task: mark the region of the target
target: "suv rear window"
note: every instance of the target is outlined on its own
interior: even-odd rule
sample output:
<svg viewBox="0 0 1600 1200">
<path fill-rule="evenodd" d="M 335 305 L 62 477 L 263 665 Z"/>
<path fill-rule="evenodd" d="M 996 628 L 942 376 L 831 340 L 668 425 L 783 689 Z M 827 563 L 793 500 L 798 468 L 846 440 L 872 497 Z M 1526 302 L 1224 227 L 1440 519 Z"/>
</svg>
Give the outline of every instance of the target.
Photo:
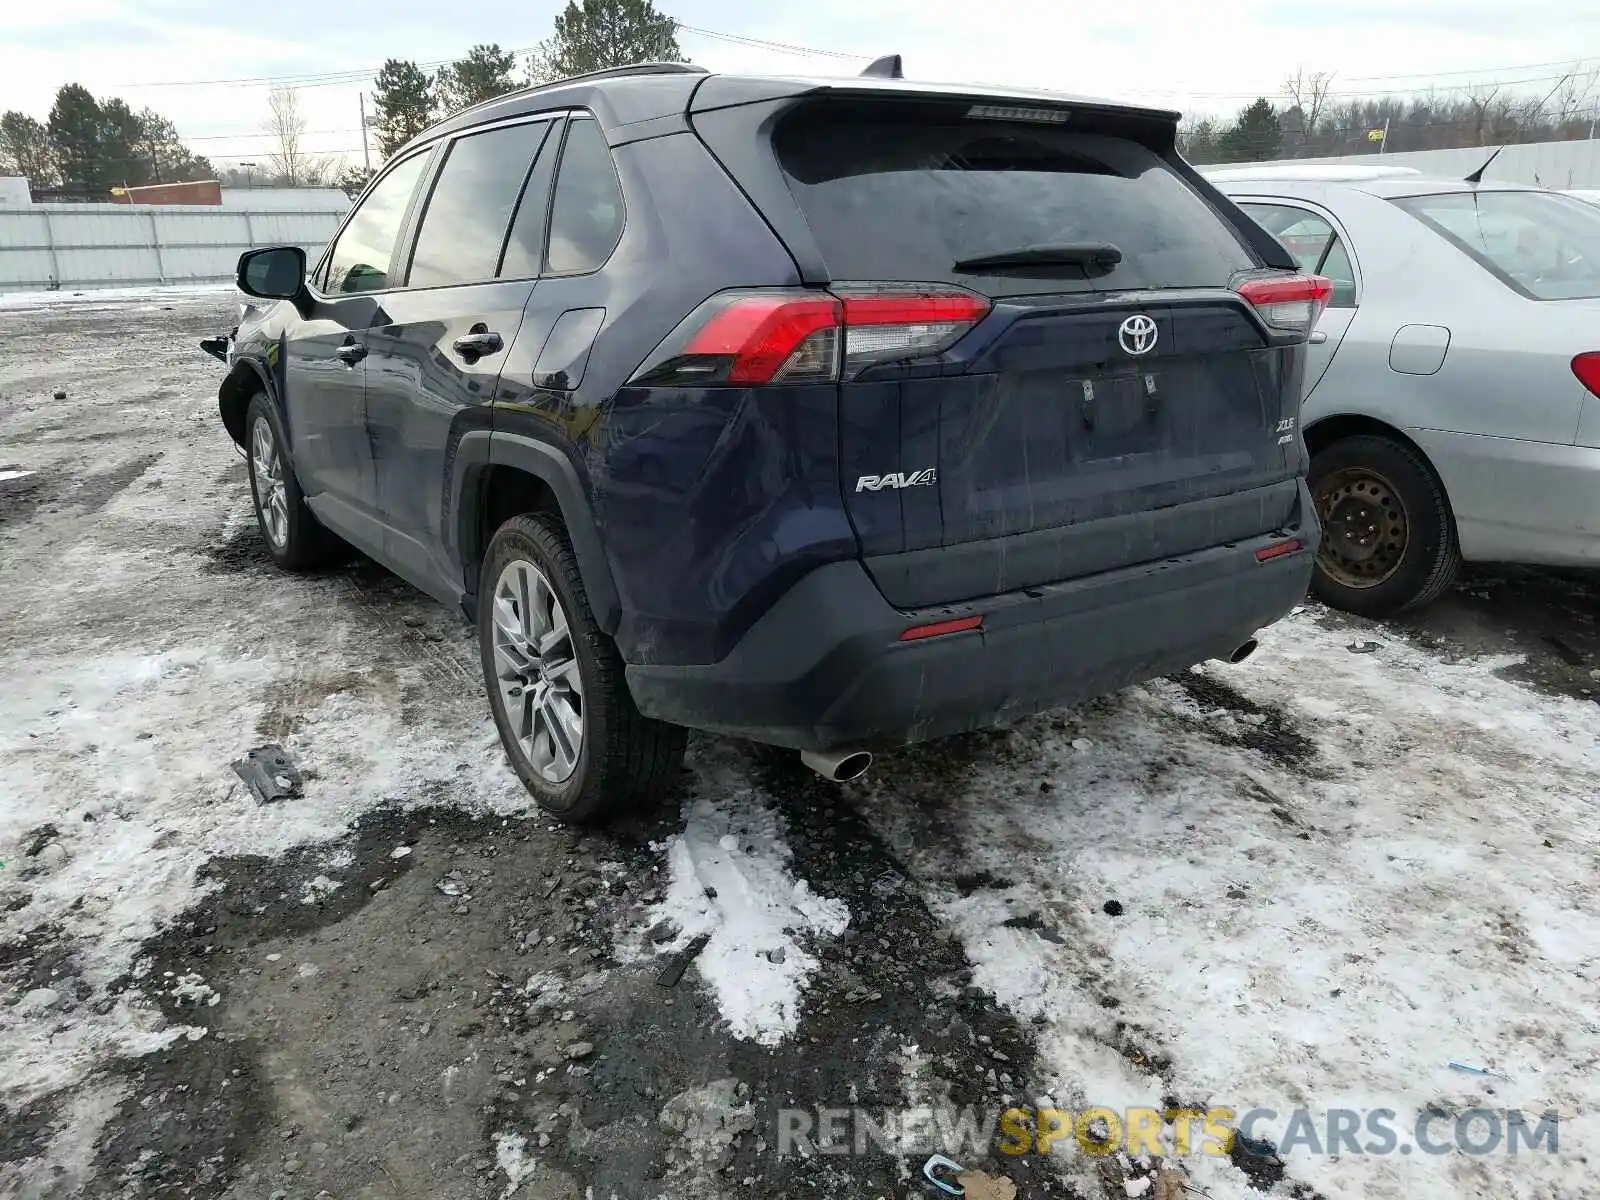
<svg viewBox="0 0 1600 1200">
<path fill-rule="evenodd" d="M 775 151 L 834 279 L 954 282 L 996 295 L 1094 289 L 1226 286 L 1232 273 L 1258 265 L 1233 229 L 1154 152 L 1132 139 L 1031 123 L 967 118 L 958 110 L 911 105 L 823 102 L 802 110 L 777 129 Z M 1122 261 L 1110 270 L 1060 266 L 967 273 L 953 270 L 957 261 L 1040 244 L 1108 241 L 1122 251 Z"/>
<path fill-rule="evenodd" d="M 1569 197 L 1538 191 L 1464 191 L 1397 198 L 1393 202 L 1437 231 L 1512 289 L 1536 301 L 1600 297 L 1600 209 Z"/>
</svg>

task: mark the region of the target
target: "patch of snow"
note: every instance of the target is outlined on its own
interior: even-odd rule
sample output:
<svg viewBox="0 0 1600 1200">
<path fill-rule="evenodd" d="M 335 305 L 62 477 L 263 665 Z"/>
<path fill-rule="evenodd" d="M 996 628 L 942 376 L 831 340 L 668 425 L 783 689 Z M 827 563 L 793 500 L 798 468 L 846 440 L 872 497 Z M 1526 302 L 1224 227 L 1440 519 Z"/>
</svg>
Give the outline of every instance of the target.
<svg viewBox="0 0 1600 1200">
<path fill-rule="evenodd" d="M 756 791 L 727 774 L 715 772 L 700 797 L 685 804 L 685 829 L 666 846 L 671 883 L 665 898 L 646 913 L 646 928 L 670 920 L 680 932 L 675 940 L 656 950 L 679 951 L 701 934 L 709 938 L 693 965 L 713 993 L 734 1037 L 774 1046 L 797 1026 L 801 993 L 819 963 L 801 944 L 807 935 L 838 936 L 850 921 L 844 902 L 816 895 L 804 879 L 795 880 L 788 867 L 793 854 L 784 838 L 781 820 Z M 643 953 L 637 934 L 623 952 Z"/>
<path fill-rule="evenodd" d="M 1002 882 L 964 896 L 937 881 L 926 887 L 934 914 L 958 930 L 980 986 L 1037 1027 L 1041 1087 L 1071 1104 L 1160 1105 L 1165 1095 L 1281 1114 L 1256 1126 L 1256 1135 L 1282 1136 L 1290 1111 L 1304 1105 L 1323 1123 L 1328 1108 L 1395 1109 L 1402 1143 L 1417 1112 L 1436 1102 L 1590 1114 L 1600 1107 L 1600 1028 L 1593 1016 L 1600 971 L 1600 907 L 1592 877 L 1600 764 L 1594 705 L 1538 694 L 1494 674 L 1512 659 L 1444 664 L 1400 641 L 1384 641 L 1381 654 L 1350 654 L 1348 632 L 1324 629 L 1314 609 L 1263 632 L 1261 649 L 1240 669 L 1206 665 L 1198 673 L 1282 719 L 1304 748 L 1273 754 L 1269 723 L 1199 704 L 1178 684 L 1159 680 L 1081 709 L 1020 723 L 996 753 L 956 780 L 902 774 L 885 760 L 860 807 L 925 882 L 985 869 Z M 1560 1155 L 1288 1155 L 1288 1176 L 1333 1200 L 1447 1200 L 1468 1192 L 1510 1199 L 1583 1194 L 1591 1185 L 1582 1158 L 1600 1151 L 1595 1129 L 1570 1119 L 1562 1124 Z M 1215 1200 L 1255 1195 L 1229 1160 L 1200 1155 L 1185 1162 Z M 1517 1082 L 1488 1081 L 1448 1070 L 1451 1058 L 1482 1063 Z M 918 795 L 941 797 L 942 838 L 930 842 Z M 1059 944 L 1003 922 L 1034 913 L 1061 936 Z"/>
<path fill-rule="evenodd" d="M 334 880 L 326 875 L 318 875 L 306 881 L 300 900 L 303 905 L 309 905 L 321 903 L 342 887 L 342 882 Z"/>
<path fill-rule="evenodd" d="M 166 989 L 168 995 L 181 1002 L 187 1002 L 197 1007 L 203 1006 L 210 1007 L 220 1002 L 220 994 L 206 982 L 203 977 L 195 973 L 187 973 L 173 979 L 170 987 Z"/>
<path fill-rule="evenodd" d="M 537 1163 L 527 1151 L 527 1140 L 524 1135 L 514 1132 L 506 1133 L 495 1134 L 496 1161 L 500 1171 L 507 1176 L 508 1182 L 502 1193 L 502 1197 L 510 1197 L 536 1169 Z"/>
</svg>

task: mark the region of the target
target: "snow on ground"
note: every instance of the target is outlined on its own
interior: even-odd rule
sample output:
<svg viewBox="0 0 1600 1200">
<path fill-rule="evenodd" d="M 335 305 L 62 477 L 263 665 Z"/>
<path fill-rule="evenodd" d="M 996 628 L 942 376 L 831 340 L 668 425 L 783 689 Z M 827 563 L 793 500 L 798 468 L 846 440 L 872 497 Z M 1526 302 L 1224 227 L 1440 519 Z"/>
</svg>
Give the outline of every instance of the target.
<svg viewBox="0 0 1600 1200">
<path fill-rule="evenodd" d="M 1417 1112 L 1433 1104 L 1560 1112 L 1561 1156 L 1288 1156 L 1289 1175 L 1332 1199 L 1576 1196 L 1591 1185 L 1579 1155 L 1595 1153 L 1600 1053 L 1600 903 L 1594 894 L 1595 822 L 1600 813 L 1600 760 L 1594 704 L 1539 695 L 1494 676 L 1505 660 L 1447 665 L 1389 639 L 1374 653 L 1351 653 L 1349 633 L 1326 628 L 1308 611 L 1264 633 L 1261 650 L 1242 667 L 1203 666 L 1189 688 L 1161 680 L 1069 714 L 1022 723 L 991 762 L 978 758 L 964 780 L 914 780 L 892 766 L 875 776 L 864 806 L 927 882 L 936 911 L 960 932 L 981 984 L 1018 1013 L 1041 1020 L 1042 1089 L 1069 1105 L 1162 1105 L 1162 1098 L 1278 1111 L 1254 1133 L 1281 1138 L 1292 1108 L 1341 1108 L 1397 1110 L 1402 1143 Z M 1216 1200 L 1249 1195 L 1244 1176 L 1224 1159 L 1190 1159 L 1189 1165 Z M 948 882 L 961 872 L 988 871 L 1000 881 L 964 897 Z M 1506 1084 L 1449 1069 L 1454 1059 L 1509 1075 Z M 1236 687 L 1247 703 L 1214 704 L 1212 681 Z M 1036 915 L 1059 941 L 1001 922 Z M 927 840 L 928 807 L 936 808 L 945 836 Z M 1291 735 L 1274 739 L 1270 714 L 1285 714 Z"/>
<path fill-rule="evenodd" d="M 49 407 L 11 411 L 6 440 L 27 448 L 55 510 L 49 523 L 0 524 L 0 593 L 8 598 L 0 645 L 0 890 L 0 944 L 70 947 L 79 991 L 42 1016 L 0 1006 L 0 1099 L 12 1106 L 73 1083 L 118 1056 L 147 1051 L 182 1035 L 146 1004 L 108 996 L 107 986 L 134 968 L 137 948 L 201 896 L 196 871 L 213 857 L 279 853 L 296 844 L 341 836 L 355 817 L 380 806 L 427 803 L 441 786 L 485 811 L 526 812 L 529 798 L 506 767 L 476 684 L 476 651 L 469 630 L 419 595 L 390 606 L 377 640 L 363 588 L 392 585 L 357 572 L 297 581 L 250 567 L 254 523 L 240 518 L 242 471 L 216 419 L 159 421 L 160 437 L 121 453 L 144 453 L 106 485 L 76 444 L 18 435 L 60 416 Z M 258 805 L 229 766 L 250 747 L 279 740 L 315 782 L 303 799 L 270 807 Z M 157 357 L 146 375 L 113 378 L 74 406 L 68 435 L 93 438 L 101 423 L 124 424 L 128 399 L 161 391 L 164 363 Z M 445 701 L 429 700 L 425 720 L 410 720 L 404 697 L 442 681 Z M 421 635 L 398 618 L 413 611 Z"/>
<path fill-rule="evenodd" d="M 665 847 L 671 880 L 665 898 L 648 911 L 648 923 L 671 922 L 678 935 L 655 949 L 678 953 L 700 936 L 708 938 L 693 967 L 712 992 L 733 1036 L 775 1046 L 797 1026 L 802 991 L 819 964 L 804 945 L 811 936 L 838 936 L 849 923 L 849 911 L 841 901 L 818 895 L 789 872 L 790 853 L 780 819 L 755 790 L 726 766 L 712 764 L 703 793 L 685 803 L 685 829 Z"/>
<path fill-rule="evenodd" d="M 156 304 L 198 299 L 213 300 L 237 291 L 233 282 L 207 284 L 155 285 L 128 287 L 78 288 L 55 291 L 24 291 L 0 292 L 0 311 L 23 311 L 52 307 L 114 306 L 124 311 L 137 311 L 139 302 Z"/>
<path fill-rule="evenodd" d="M 1600 770 L 1594 703 L 1553 698 L 1500 678 L 1506 656 L 1450 664 L 1383 634 L 1370 654 L 1321 611 L 1307 610 L 1263 634 L 1261 651 L 1239 668 L 1212 665 L 994 734 L 884 756 L 866 783 L 839 793 L 887 840 L 935 918 L 960 937 L 976 980 L 1036 1033 L 1038 1061 L 1012 1064 L 1027 1092 L 1065 1106 L 1188 1103 L 1277 1110 L 1255 1132 L 1279 1137 L 1291 1108 L 1395 1108 L 1400 1135 L 1419 1108 L 1513 1107 L 1562 1113 L 1561 1155 L 1326 1157 L 1295 1150 L 1277 1197 L 1304 1183 L 1329 1200 L 1482 1196 L 1510 1200 L 1583 1196 L 1600 1088 L 1600 902 L 1594 898 Z M 170 1024 L 138 993 L 111 994 L 117 978 L 146 969 L 137 949 L 196 902 L 207 861 L 335 839 L 374 808 L 447 802 L 482 812 L 527 813 L 530 801 L 505 766 L 483 703 L 473 639 L 451 614 L 368 565 L 292 580 L 265 563 L 243 480 L 210 401 L 215 371 L 192 342 L 231 323 L 227 291 L 169 293 L 0 300 L 11 321 L 0 375 L 0 861 L 0 949 L 10 967 L 44 960 L 51 983 L 0 1009 L 0 1102 L 16 1112 L 43 1094 L 75 1086 L 50 1153 L 68 1181 L 88 1176 L 98 1133 L 125 1092 L 112 1063 L 194 1035 L 230 1002 L 230 983 L 197 967 L 143 985 L 182 1004 L 196 1025 Z M 639 960 L 707 941 L 684 980 L 708 988 L 733 1037 L 771 1046 L 795 1033 L 810 988 L 839 963 L 835 940 L 857 914 L 798 879 L 780 806 L 741 752 L 697 738 L 682 830 L 663 844 L 669 887 L 619 947 Z M 249 797 L 228 764 L 262 742 L 282 743 L 307 776 L 305 798 L 265 808 Z M 1213 1200 L 1258 1196 L 1231 1162 L 1197 1157 L 1186 1164 Z M 316 860 L 287 894 L 314 904 L 352 864 L 344 848 Z M 930 1057 L 901 1041 L 906 1102 L 938 1100 Z M 538 1165 L 521 1136 L 509 1131 L 487 1152 L 513 1186 Z M 169 325 L 154 342 L 116 306 Z M 1450 1070 L 1451 1059 L 1491 1069 L 1507 1081 Z M 529 994 L 558 998 L 558 981 L 529 982 Z M 677 932 L 659 945 L 646 934 L 668 920 Z"/>
</svg>

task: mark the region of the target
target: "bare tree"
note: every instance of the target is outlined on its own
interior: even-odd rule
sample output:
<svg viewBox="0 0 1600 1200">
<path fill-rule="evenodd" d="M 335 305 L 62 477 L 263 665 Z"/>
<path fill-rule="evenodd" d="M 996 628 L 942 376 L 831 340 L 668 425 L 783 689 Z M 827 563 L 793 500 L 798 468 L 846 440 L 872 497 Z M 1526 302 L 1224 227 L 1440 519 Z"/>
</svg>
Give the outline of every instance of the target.
<svg viewBox="0 0 1600 1200">
<path fill-rule="evenodd" d="M 308 182 L 308 174 L 314 169 L 312 156 L 302 147 L 302 139 L 305 129 L 305 120 L 299 115 L 297 92 L 288 88 L 276 88 L 269 95 L 270 117 L 263 130 L 272 137 L 275 148 L 269 155 L 270 170 L 281 185 L 292 187 Z"/>
<path fill-rule="evenodd" d="M 1303 74 L 1302 69 L 1297 68 L 1295 75 L 1284 83 L 1284 90 L 1293 106 L 1299 109 L 1302 115 L 1303 128 L 1308 139 L 1315 135 L 1327 104 L 1334 76 L 1332 72 L 1313 72 L 1308 76 Z"/>
<path fill-rule="evenodd" d="M 1464 95 L 1471 111 L 1472 145 L 1481 146 L 1485 144 L 1485 134 L 1492 130 L 1498 110 L 1505 110 L 1505 104 L 1495 105 L 1501 89 L 1499 84 L 1466 89 Z"/>
</svg>

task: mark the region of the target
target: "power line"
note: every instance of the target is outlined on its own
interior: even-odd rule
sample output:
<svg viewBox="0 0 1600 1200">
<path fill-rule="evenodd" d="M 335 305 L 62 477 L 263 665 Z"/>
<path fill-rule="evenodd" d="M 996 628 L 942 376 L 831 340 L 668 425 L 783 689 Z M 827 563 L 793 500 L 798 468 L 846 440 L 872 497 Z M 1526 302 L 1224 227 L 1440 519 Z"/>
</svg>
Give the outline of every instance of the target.
<svg viewBox="0 0 1600 1200">
<path fill-rule="evenodd" d="M 1495 77 L 1505 73 L 1559 67 L 1567 68 L 1568 74 L 1578 74 L 1586 63 L 1600 68 L 1600 58 L 1581 58 L 1541 63 L 1343 78 L 1342 83 L 1385 82 L 1414 79 L 1416 84 L 1383 89 L 1358 89 L 1327 92 L 1327 96 L 1347 98 L 1412 95 L 1434 89 L 1433 80 L 1471 77 L 1484 86 L 1522 86 L 1560 80 L 1565 76 L 1549 74 L 1510 80 Z M 266 86 L 309 88 L 362 84 L 378 75 L 378 67 L 216 79 L 133 82 L 108 85 L 108 89 L 127 90 L 136 88 Z M 675 27 L 683 33 L 740 46 L 839 60 L 865 61 L 870 56 L 737 34 L 676 22 Z M 1131 96 L 1186 97 L 1197 100 L 1248 100 L 1261 96 L 1262 92 L 1221 92 L 1199 91 L 1179 86 L 1162 89 L 1120 88 L 1119 93 Z M 446 58 L 415 63 L 421 70 L 446 66 L 457 60 Z M 508 51 L 513 57 L 530 53 L 538 47 L 528 46 Z M 1464 90 L 1471 84 L 1453 84 L 1446 90 Z"/>
<path fill-rule="evenodd" d="M 785 52 L 847 60 L 867 61 L 871 56 L 803 46 L 704 29 L 675 21 L 675 27 L 683 32 L 745 46 L 777 50 Z"/>
</svg>

